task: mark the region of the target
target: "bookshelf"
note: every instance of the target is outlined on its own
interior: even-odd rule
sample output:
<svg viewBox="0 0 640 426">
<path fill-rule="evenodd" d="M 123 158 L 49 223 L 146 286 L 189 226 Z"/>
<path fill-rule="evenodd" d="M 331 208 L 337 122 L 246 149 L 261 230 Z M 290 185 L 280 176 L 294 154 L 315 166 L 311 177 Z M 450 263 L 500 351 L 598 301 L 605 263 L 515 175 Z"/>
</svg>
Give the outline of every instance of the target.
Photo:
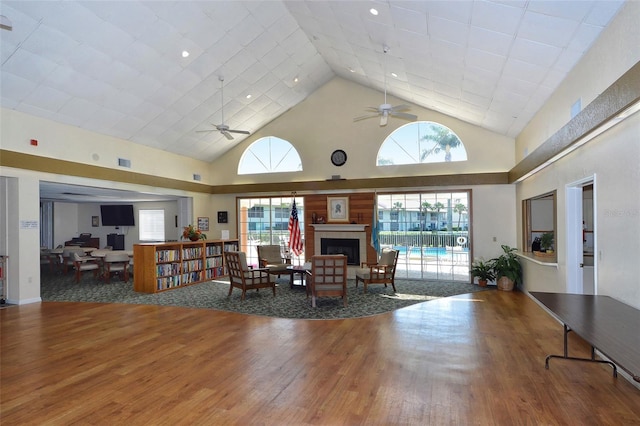
<svg viewBox="0 0 640 426">
<path fill-rule="evenodd" d="M 145 293 L 155 293 L 215 279 L 227 275 L 224 258 L 224 251 L 238 251 L 238 240 L 200 240 L 196 241 L 138 244 L 133 245 L 134 259 L 134 291 Z"/>
</svg>

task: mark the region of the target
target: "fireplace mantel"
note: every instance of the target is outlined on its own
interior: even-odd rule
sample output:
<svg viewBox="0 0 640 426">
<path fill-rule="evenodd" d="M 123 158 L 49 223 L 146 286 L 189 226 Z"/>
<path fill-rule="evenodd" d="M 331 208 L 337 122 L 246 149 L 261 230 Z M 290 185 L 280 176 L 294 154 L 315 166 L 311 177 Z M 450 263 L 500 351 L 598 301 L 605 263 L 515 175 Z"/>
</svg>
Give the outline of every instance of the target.
<svg viewBox="0 0 640 426">
<path fill-rule="evenodd" d="M 370 225 L 366 224 L 311 224 L 316 232 L 364 232 L 366 227 Z"/>
</svg>

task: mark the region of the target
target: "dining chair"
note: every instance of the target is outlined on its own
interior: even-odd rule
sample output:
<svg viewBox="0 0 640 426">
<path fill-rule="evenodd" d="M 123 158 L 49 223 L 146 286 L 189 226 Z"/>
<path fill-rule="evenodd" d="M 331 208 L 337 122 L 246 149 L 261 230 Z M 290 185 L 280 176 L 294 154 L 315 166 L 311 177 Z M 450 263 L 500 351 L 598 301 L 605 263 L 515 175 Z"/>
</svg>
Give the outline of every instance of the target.
<svg viewBox="0 0 640 426">
<path fill-rule="evenodd" d="M 104 279 L 106 283 L 110 283 L 110 278 L 112 274 L 118 274 L 124 282 L 128 282 L 129 276 L 129 256 L 127 253 L 120 251 L 109 251 L 104 258 Z"/>
</svg>

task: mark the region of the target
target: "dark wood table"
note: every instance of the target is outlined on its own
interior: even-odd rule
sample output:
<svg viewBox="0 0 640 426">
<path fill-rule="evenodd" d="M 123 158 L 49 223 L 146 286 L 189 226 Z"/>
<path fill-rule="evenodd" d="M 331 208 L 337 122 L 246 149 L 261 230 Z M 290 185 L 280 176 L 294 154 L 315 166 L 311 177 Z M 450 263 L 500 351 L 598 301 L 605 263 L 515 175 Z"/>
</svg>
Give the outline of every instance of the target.
<svg viewBox="0 0 640 426">
<path fill-rule="evenodd" d="M 635 381 L 640 382 L 640 310 L 607 296 L 556 293 L 530 292 L 531 295 L 549 309 L 564 324 L 564 355 L 548 355 L 544 364 L 548 370 L 550 358 L 559 358 L 572 360 L 607 363 L 612 366 L 614 378 L 618 376 L 616 365 L 631 375 Z M 568 356 L 567 335 L 572 330 L 591 345 L 591 358 L 577 358 Z M 612 361 L 600 360 L 595 359 L 595 348 Z"/>
<path fill-rule="evenodd" d="M 303 265 L 294 265 L 290 266 L 287 266 L 287 270 L 290 274 L 290 288 L 299 287 L 306 287 L 306 281 L 307 275 L 310 275 L 310 269 Z M 296 279 L 296 275 L 300 276 Z"/>
</svg>

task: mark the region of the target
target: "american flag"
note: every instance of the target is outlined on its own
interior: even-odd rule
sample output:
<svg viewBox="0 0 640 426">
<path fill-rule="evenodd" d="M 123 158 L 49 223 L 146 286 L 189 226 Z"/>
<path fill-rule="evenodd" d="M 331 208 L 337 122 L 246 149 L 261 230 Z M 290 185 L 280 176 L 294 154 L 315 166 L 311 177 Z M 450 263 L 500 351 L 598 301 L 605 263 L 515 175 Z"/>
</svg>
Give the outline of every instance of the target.
<svg viewBox="0 0 640 426">
<path fill-rule="evenodd" d="M 289 247 L 292 252 L 297 256 L 301 254 L 303 250 L 303 246 L 301 238 L 301 234 L 299 225 L 298 214 L 295 202 L 295 198 L 293 201 L 291 213 L 288 224 L 289 237 Z"/>
</svg>

